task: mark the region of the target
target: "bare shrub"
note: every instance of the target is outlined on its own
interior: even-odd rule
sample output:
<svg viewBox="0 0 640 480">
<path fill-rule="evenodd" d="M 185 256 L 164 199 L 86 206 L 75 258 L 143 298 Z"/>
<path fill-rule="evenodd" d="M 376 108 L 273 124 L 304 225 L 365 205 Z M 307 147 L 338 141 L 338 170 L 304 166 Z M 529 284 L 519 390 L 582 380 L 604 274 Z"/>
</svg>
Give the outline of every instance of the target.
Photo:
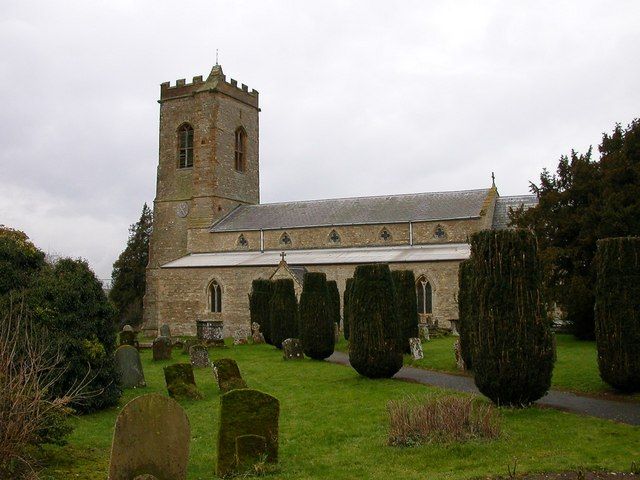
<svg viewBox="0 0 640 480">
<path fill-rule="evenodd" d="M 59 380 L 65 369 L 61 364 L 62 356 L 47 345 L 46 335 L 36 333 L 23 308 L 17 309 L 11 304 L 0 319 L 0 478 L 37 478 L 34 448 L 47 443 L 60 444 L 64 443 L 64 438 L 71 430 L 66 421 L 66 417 L 72 412 L 68 405 L 84 396 L 86 381 L 82 381 L 64 394 L 56 398 L 50 398 L 48 393 L 53 385 Z"/>
<path fill-rule="evenodd" d="M 467 397 L 445 396 L 443 397 L 429 397 L 421 399 L 411 397 L 388 402 L 388 409 L 390 424 L 388 444 L 398 446 L 407 446 L 435 442 L 458 442 L 483 438 L 491 439 L 500 436 L 500 418 L 497 409 L 492 405 Z"/>
</svg>

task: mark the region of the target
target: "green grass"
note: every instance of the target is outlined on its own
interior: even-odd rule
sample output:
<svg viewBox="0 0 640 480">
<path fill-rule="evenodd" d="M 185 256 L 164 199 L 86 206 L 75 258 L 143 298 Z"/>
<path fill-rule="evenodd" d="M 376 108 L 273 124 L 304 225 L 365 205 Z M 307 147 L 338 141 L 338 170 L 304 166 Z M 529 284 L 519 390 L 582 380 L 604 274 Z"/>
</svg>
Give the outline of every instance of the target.
<svg viewBox="0 0 640 480">
<path fill-rule="evenodd" d="M 503 433 L 499 440 L 445 445 L 437 444 L 408 448 L 386 446 L 387 401 L 410 395 L 441 394 L 442 390 L 394 380 L 370 380 L 359 376 L 350 368 L 318 361 L 283 362 L 280 351 L 266 345 L 247 345 L 209 351 L 213 359 L 226 356 L 236 359 L 249 386 L 277 396 L 281 403 L 279 471 L 267 477 L 275 479 L 309 479 L 313 478 L 342 479 L 461 479 L 507 473 L 507 467 L 517 459 L 518 472 L 563 470 L 582 467 L 590 469 L 629 470 L 632 461 L 640 461 L 640 428 L 548 409 L 531 408 L 524 410 L 501 409 Z M 47 449 L 49 465 L 42 479 L 105 479 L 108 470 L 109 452 L 115 419 L 120 408 L 73 419 L 75 430 L 67 446 Z M 190 420 L 192 436 L 188 476 L 190 480 L 215 478 L 215 444 L 218 421 L 219 393 L 210 369 L 201 369 L 196 371 L 196 380 L 206 396 L 206 400 L 182 402 Z M 170 361 L 152 363 L 148 349 L 142 353 L 148 388 L 127 391 L 120 405 L 143 393 L 156 392 L 166 394 L 162 369 Z M 444 362 L 446 342 L 439 340 L 428 344 L 425 354 L 435 362 Z M 174 350 L 174 361 L 186 361 L 187 357 Z M 441 355 L 430 352 L 443 344 Z"/>
</svg>

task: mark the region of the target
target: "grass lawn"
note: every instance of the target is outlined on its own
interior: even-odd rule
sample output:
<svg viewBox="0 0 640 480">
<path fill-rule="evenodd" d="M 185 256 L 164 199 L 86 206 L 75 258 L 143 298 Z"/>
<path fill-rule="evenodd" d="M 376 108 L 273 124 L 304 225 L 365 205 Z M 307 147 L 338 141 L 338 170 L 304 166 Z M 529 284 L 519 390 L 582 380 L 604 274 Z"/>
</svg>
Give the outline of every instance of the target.
<svg viewBox="0 0 640 480">
<path fill-rule="evenodd" d="M 437 444 L 407 448 L 386 446 L 386 405 L 389 400 L 411 395 L 441 394 L 442 390 L 394 380 L 371 380 L 360 377 L 350 368 L 318 361 L 284 362 L 279 351 L 268 345 L 247 345 L 209 351 L 212 358 L 227 356 L 236 359 L 249 386 L 274 395 L 281 401 L 279 472 L 268 476 L 275 479 L 302 479 L 319 478 L 342 479 L 365 478 L 387 480 L 391 478 L 413 479 L 466 478 L 507 473 L 507 466 L 517 461 L 518 472 L 563 470 L 575 468 L 629 470 L 633 461 L 640 461 L 640 428 L 548 409 L 502 410 L 503 434 L 499 440 L 445 445 Z M 67 446 L 48 448 L 47 455 L 48 466 L 42 479 L 105 479 L 108 469 L 110 445 L 115 419 L 120 407 L 74 419 L 75 429 Z M 210 369 L 196 370 L 197 383 L 206 395 L 206 400 L 181 402 L 190 419 L 192 436 L 188 479 L 215 479 L 215 444 L 218 421 L 219 393 Z M 120 405 L 143 393 L 156 392 L 166 394 L 162 367 L 173 362 L 151 362 L 151 351 L 145 350 L 142 354 L 148 388 L 127 391 Z M 175 350 L 173 361 L 187 361 L 188 357 Z M 429 344 L 446 346 L 446 341 L 439 341 Z"/>
<path fill-rule="evenodd" d="M 570 334 L 556 334 L 557 348 L 557 357 L 552 380 L 552 388 L 593 395 L 640 401 L 640 394 L 632 395 L 620 395 L 600 379 L 597 362 L 597 355 L 595 341 L 578 341 Z M 435 339 L 423 343 L 424 358 L 420 360 L 414 360 L 409 356 L 405 356 L 404 364 L 420 368 L 448 372 L 456 374 L 464 374 L 456 368 L 453 345 L 458 337 L 449 336 Z M 348 343 L 343 339 L 338 345 L 338 350 L 348 351 Z"/>
</svg>

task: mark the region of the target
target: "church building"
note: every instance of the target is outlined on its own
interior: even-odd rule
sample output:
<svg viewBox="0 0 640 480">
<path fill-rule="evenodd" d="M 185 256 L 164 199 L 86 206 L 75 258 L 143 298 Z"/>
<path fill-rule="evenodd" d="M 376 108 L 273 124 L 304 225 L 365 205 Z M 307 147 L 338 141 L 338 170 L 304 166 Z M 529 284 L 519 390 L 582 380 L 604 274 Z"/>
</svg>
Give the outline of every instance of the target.
<svg viewBox="0 0 640 480">
<path fill-rule="evenodd" d="M 199 75 L 187 84 L 184 79 L 161 84 L 160 99 L 159 157 L 154 215 L 144 303 L 144 330 L 154 330 L 167 323 L 175 334 L 195 334 L 197 320 L 223 320 L 225 337 L 239 330 L 250 332 L 249 301 L 252 279 L 292 277 L 299 295 L 305 271 L 325 271 L 328 280 L 336 280 L 341 295 L 357 264 L 387 262 L 392 269 L 411 269 L 416 276 L 417 306 L 421 321 L 447 328 L 458 317 L 457 302 L 458 265 L 471 254 L 467 238 L 479 230 L 509 228 L 509 207 L 531 206 L 537 201 L 535 196 L 500 197 L 496 185 L 470 190 L 260 204 L 259 177 L 259 95 L 257 91 L 226 77 L 219 65 L 215 65 L 206 79 Z"/>
</svg>

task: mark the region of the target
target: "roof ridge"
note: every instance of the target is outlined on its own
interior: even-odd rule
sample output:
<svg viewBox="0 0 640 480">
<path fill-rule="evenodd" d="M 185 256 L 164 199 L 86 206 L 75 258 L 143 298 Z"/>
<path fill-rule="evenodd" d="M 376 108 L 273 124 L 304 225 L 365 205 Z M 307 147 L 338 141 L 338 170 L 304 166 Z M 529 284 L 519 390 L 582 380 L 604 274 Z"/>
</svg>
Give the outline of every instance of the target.
<svg viewBox="0 0 640 480">
<path fill-rule="evenodd" d="M 244 204 L 238 207 L 256 207 L 287 204 L 300 203 L 314 203 L 335 201 L 344 200 L 352 200 L 369 199 L 391 197 L 405 197 L 418 195 L 435 194 L 475 193 L 487 191 L 491 188 L 484 188 L 480 189 L 454 190 L 421 192 L 398 194 L 375 195 L 371 196 L 345 197 L 330 198 L 313 200 L 297 200 L 267 203 L 253 204 Z"/>
</svg>

